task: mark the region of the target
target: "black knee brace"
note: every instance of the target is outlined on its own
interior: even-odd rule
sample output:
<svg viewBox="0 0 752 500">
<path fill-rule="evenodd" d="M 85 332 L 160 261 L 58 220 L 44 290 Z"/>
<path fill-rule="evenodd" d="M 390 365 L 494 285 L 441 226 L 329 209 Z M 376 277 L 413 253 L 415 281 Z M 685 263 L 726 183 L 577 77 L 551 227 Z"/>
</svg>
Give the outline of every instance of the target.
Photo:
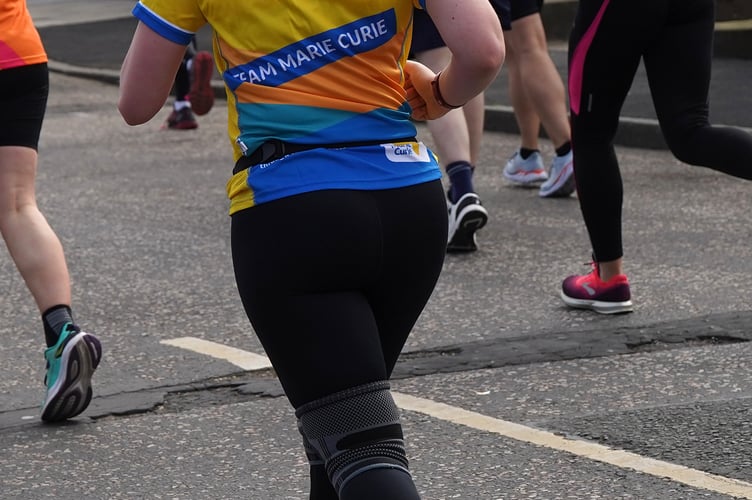
<svg viewBox="0 0 752 500">
<path fill-rule="evenodd" d="M 409 474 L 402 431 L 399 421 L 399 411 L 389 391 L 389 382 L 383 381 L 358 386 L 306 404 L 296 410 L 300 429 L 306 442 L 324 461 L 329 478 L 339 494 L 347 481 L 358 474 L 374 468 L 397 468 Z"/>
<path fill-rule="evenodd" d="M 321 457 L 316 449 L 310 442 L 305 434 L 302 426 L 302 422 L 298 418 L 298 429 L 303 439 L 303 444 L 304 448 L 308 461 L 311 466 L 324 465 L 324 461 Z"/>
</svg>

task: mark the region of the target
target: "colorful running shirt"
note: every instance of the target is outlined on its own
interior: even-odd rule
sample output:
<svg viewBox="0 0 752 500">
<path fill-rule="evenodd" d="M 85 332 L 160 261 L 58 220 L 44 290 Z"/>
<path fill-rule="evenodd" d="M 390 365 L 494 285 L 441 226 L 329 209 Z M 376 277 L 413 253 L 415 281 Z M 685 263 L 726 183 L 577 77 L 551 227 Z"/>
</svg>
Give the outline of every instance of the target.
<svg viewBox="0 0 752 500">
<path fill-rule="evenodd" d="M 34 25 L 26 4 L 26 0 L 1 0 L 0 5 L 0 70 L 12 68 L 25 65 L 43 63 L 47 62 L 47 56 L 38 33 Z"/>
<path fill-rule="evenodd" d="M 207 23 L 212 26 L 215 61 L 226 86 L 228 101 L 228 131 L 236 159 L 255 150 L 267 140 L 275 139 L 297 144 L 317 145 L 370 142 L 374 145 L 331 149 L 317 148 L 295 153 L 274 161 L 257 165 L 234 175 L 227 183 L 230 213 L 275 199 L 310 191 L 328 189 L 388 189 L 426 182 L 442 177 L 435 156 L 420 142 L 393 142 L 416 136 L 416 129 L 409 120 L 410 108 L 405 98 L 403 69 L 411 40 L 413 7 L 424 8 L 426 0 L 345 0 L 337 2 L 314 0 L 181 0 L 141 0 L 132 11 L 135 16 L 159 35 L 176 43 L 188 45 L 196 32 Z"/>
</svg>

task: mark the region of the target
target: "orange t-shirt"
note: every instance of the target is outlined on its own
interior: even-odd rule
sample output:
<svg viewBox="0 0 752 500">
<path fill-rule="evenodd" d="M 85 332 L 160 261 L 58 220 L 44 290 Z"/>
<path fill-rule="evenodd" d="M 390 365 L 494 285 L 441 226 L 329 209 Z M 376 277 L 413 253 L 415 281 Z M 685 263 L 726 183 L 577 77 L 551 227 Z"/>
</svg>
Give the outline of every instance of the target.
<svg viewBox="0 0 752 500">
<path fill-rule="evenodd" d="M 47 62 L 47 56 L 38 32 L 34 25 L 26 4 L 26 0 L 1 0 L 0 5 L 0 70 L 31 64 Z"/>
</svg>

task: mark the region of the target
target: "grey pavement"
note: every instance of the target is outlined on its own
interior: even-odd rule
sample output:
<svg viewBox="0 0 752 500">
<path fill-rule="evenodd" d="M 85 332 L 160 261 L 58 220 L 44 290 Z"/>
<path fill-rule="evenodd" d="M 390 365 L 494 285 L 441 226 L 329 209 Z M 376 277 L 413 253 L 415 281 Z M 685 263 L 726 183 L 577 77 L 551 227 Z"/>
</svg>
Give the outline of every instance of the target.
<svg viewBox="0 0 752 500">
<path fill-rule="evenodd" d="M 399 361 L 392 388 L 400 394 L 432 401 L 428 411 L 402 406 L 407 445 L 418 486 L 425 499 L 639 499 L 676 500 L 752 498 L 752 410 L 752 302 L 752 222 L 749 184 L 711 171 L 684 166 L 665 151 L 642 148 L 618 148 L 625 185 L 624 234 L 636 312 L 612 318 L 564 308 L 556 294 L 563 276 L 586 269 L 589 250 L 576 199 L 543 200 L 533 191 L 507 185 L 500 176 L 502 162 L 517 145 L 517 135 L 490 130 L 485 135 L 476 184 L 490 215 L 489 225 L 479 233 L 480 250 L 472 255 L 449 255 L 438 284 Z M 49 498 L 304 499 L 306 494 L 305 466 L 292 413 L 271 370 L 247 371 L 225 359 L 164 344 L 176 338 L 193 337 L 257 354 L 263 353 L 241 309 L 231 269 L 225 184 L 231 165 L 225 103 L 220 100 L 194 131 L 159 131 L 169 106 L 143 127 L 126 127 L 116 110 L 117 88 L 110 82 L 53 72 L 50 99 L 41 141 L 38 186 L 39 203 L 63 241 L 69 261 L 77 319 L 102 339 L 105 357 L 95 379 L 95 397 L 89 410 L 65 426 L 43 426 L 37 419 L 43 373 L 39 317 L 7 254 L 0 253 L 2 323 L 0 358 L 0 498 Z M 631 452 L 618 464 L 603 461 L 606 452 L 563 451 L 555 446 L 557 437 L 573 446 L 606 445 L 614 452 Z M 56 1 L 32 1 L 54 24 L 62 14 Z M 517 424 L 528 434 L 551 433 L 542 443 L 513 433 Z M 126 17 L 132 2 L 109 0 Z M 651 470 L 652 459 L 680 468 Z M 421 125 L 420 137 L 431 146 L 431 136 Z"/>
<path fill-rule="evenodd" d="M 691 486 L 680 480 L 688 471 L 667 478 L 634 469 L 650 459 L 663 460 L 698 472 L 750 483 L 752 374 L 749 363 L 752 327 L 749 185 L 716 173 L 679 164 L 667 152 L 620 148 L 626 189 L 625 238 L 637 312 L 612 318 L 564 308 L 556 294 L 560 280 L 587 260 L 587 244 L 575 199 L 541 200 L 535 192 L 506 185 L 500 177 L 500 161 L 517 143 L 514 134 L 486 133 L 477 185 L 492 218 L 479 236 L 481 248 L 475 255 L 448 256 L 441 279 L 398 364 L 394 390 L 494 419 L 497 431 L 478 429 L 471 418 L 457 424 L 436 412 L 403 411 L 412 468 L 425 499 L 704 499 L 745 498 L 704 483 Z M 38 316 L 8 256 L 0 256 L 4 321 L 0 328 L 0 490 L 3 498 L 110 498 L 305 499 L 305 466 L 297 440 L 293 414 L 270 370 L 246 372 L 226 360 L 165 345 L 163 341 L 190 336 L 255 353 L 263 353 L 242 312 L 232 276 L 224 186 L 230 167 L 225 104 L 220 101 L 193 132 L 159 131 L 169 107 L 143 127 L 126 127 L 115 110 L 116 86 L 53 73 L 49 108 L 41 142 L 38 192 L 41 206 L 62 238 L 69 259 L 78 319 L 101 337 L 106 353 L 95 380 L 95 400 L 85 413 L 67 426 L 43 426 L 37 420 L 43 373 Z M 640 456 L 621 466 L 507 436 L 505 421 L 565 438 L 566 442 L 605 444 Z"/>
</svg>

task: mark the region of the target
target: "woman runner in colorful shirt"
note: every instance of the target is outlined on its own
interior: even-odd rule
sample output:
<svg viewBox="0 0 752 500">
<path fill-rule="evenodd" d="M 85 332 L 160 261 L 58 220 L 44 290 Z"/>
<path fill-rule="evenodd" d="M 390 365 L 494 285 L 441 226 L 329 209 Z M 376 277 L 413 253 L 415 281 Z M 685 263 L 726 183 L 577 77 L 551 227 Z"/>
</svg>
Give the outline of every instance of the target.
<svg viewBox="0 0 752 500">
<path fill-rule="evenodd" d="M 398 411 L 388 381 L 402 347 L 431 294 L 442 266 L 447 242 L 447 216 L 440 171 L 432 153 L 414 139 L 416 131 L 409 118 L 433 119 L 477 95 L 496 77 L 505 53 L 499 22 L 487 0 L 388 0 L 323 2 L 297 0 L 228 2 L 224 0 L 141 0 L 133 11 L 140 21 L 122 67 L 119 109 L 128 124 L 147 122 L 161 109 L 192 34 L 208 23 L 214 32 L 214 58 L 227 87 L 229 137 L 236 163 L 226 188 L 230 202 L 232 252 L 236 279 L 242 303 L 296 413 L 310 465 L 312 499 L 414 499 L 420 497 L 409 472 Z M 455 57 L 439 75 L 415 62 L 407 63 L 413 7 L 427 8 Z"/>
</svg>

